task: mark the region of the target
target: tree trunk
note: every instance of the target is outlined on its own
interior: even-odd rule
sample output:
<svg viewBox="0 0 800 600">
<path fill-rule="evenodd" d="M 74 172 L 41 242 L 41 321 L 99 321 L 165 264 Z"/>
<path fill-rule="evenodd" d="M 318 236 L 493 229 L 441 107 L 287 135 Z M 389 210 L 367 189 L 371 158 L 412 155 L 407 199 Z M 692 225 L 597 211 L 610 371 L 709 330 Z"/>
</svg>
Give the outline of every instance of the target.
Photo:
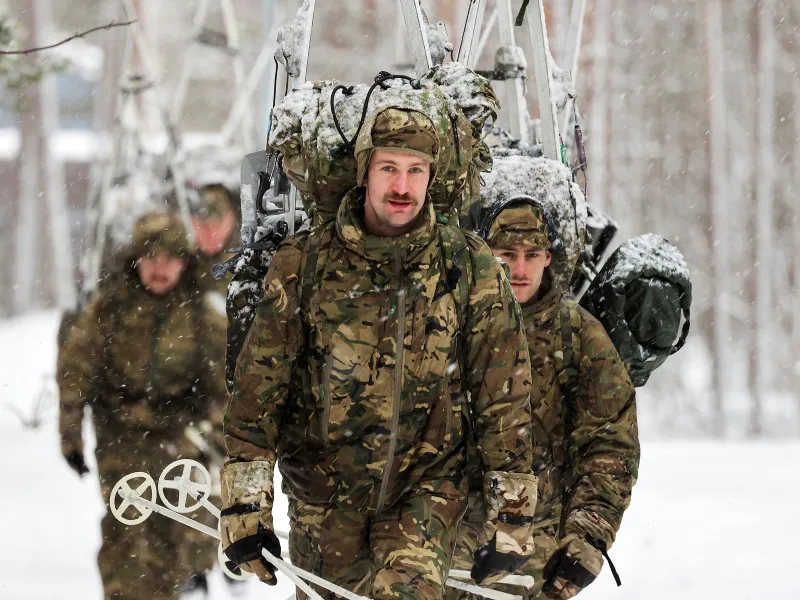
<svg viewBox="0 0 800 600">
<path fill-rule="evenodd" d="M 608 49 L 610 33 L 611 15 L 613 0 L 596 0 L 594 7 L 594 26 L 592 48 L 592 99 L 589 118 L 588 146 L 589 162 L 588 168 L 589 184 L 587 191 L 591 204 L 605 210 L 607 201 L 608 137 Z"/>
<path fill-rule="evenodd" d="M 774 18 L 775 0 L 760 0 L 758 19 L 759 44 L 758 55 L 758 88 L 759 92 L 757 138 L 756 215 L 757 278 L 756 299 L 756 365 L 753 403 L 750 421 L 750 432 L 757 436 L 762 432 L 764 399 L 770 385 L 770 345 L 774 339 L 771 331 L 772 317 L 772 281 L 773 205 L 774 169 L 775 65 L 776 44 Z"/>
<path fill-rule="evenodd" d="M 708 0 L 706 7 L 706 31 L 708 51 L 709 95 L 710 187 L 710 209 L 711 217 L 710 244 L 713 260 L 712 302 L 713 336 L 712 354 L 713 372 L 713 422 L 716 435 L 724 436 L 725 428 L 723 399 L 725 394 L 726 368 L 729 363 L 727 349 L 731 341 L 729 321 L 729 310 L 726 303 L 727 296 L 731 291 L 728 260 L 728 233 L 725 225 L 728 214 L 727 204 L 730 200 L 727 190 L 727 157 L 725 136 L 727 107 L 725 97 L 724 74 L 724 50 L 721 0 Z"/>
</svg>

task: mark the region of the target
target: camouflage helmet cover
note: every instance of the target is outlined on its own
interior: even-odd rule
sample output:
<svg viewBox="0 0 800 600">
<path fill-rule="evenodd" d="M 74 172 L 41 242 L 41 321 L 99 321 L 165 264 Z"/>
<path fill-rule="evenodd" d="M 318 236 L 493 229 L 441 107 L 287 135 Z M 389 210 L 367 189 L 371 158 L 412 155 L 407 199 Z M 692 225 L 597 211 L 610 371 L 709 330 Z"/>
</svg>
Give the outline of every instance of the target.
<svg viewBox="0 0 800 600">
<path fill-rule="evenodd" d="M 142 216 L 135 223 L 132 236 L 132 248 L 134 257 L 139 257 L 164 252 L 180 257 L 189 257 L 191 253 L 184 225 L 175 213 L 161 212 L 153 212 Z"/>
<path fill-rule="evenodd" d="M 486 236 L 486 240 L 490 247 L 506 247 L 518 244 L 525 244 L 538 248 L 550 249 L 551 245 L 551 233 L 548 226 L 548 221 L 542 208 L 531 203 L 515 203 L 502 210 L 493 220 Z"/>
<path fill-rule="evenodd" d="M 197 191 L 197 196 L 191 199 L 190 206 L 192 215 L 203 219 L 208 218 L 218 218 L 234 212 L 234 206 L 232 194 L 224 185 L 218 184 L 210 184 L 200 187 Z"/>
<path fill-rule="evenodd" d="M 434 180 L 439 151 L 439 140 L 434 122 L 426 115 L 418 110 L 399 108 L 387 108 L 372 114 L 365 122 L 356 141 L 355 154 L 357 165 L 357 181 L 360 185 L 364 180 L 373 151 L 378 148 L 392 152 L 413 154 L 431 163 L 430 181 Z"/>
</svg>

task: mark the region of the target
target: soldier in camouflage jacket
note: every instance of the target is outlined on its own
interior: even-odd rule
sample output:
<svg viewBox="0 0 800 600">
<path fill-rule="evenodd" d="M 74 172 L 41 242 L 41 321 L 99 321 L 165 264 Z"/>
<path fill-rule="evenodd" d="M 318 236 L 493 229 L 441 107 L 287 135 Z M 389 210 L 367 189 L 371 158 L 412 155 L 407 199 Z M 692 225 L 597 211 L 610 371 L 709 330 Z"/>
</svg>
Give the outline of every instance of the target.
<svg viewBox="0 0 800 600">
<path fill-rule="evenodd" d="M 292 562 L 345 588 L 377 599 L 440 600 L 454 545 L 456 526 L 466 507 L 465 426 L 470 413 L 490 496 L 495 498 L 496 561 L 485 560 L 487 575 L 509 555 L 527 557 L 533 552 L 530 522 L 535 506 L 536 479 L 531 474 L 531 427 L 527 346 L 518 311 L 505 275 L 482 240 L 439 221 L 425 192 L 435 171 L 438 143 L 433 124 L 422 112 L 389 108 L 367 119 L 356 146 L 360 180 L 366 183 L 343 198 L 336 220 L 290 238 L 278 249 L 264 283 L 264 298 L 239 359 L 225 430 L 230 461 L 221 473 L 224 508 L 221 523 L 222 542 L 229 557 L 267 582 L 274 583 L 274 572 L 259 556 L 262 548 L 280 551 L 272 530 L 273 468 L 277 458 L 290 504 L 290 550 Z M 445 268 L 453 245 L 472 267 L 462 308 L 452 292 L 460 274 Z"/>
<path fill-rule="evenodd" d="M 179 458 L 199 459 L 199 452 L 184 435 L 185 427 L 207 417 L 209 399 L 225 394 L 221 358 L 224 354 L 224 331 L 196 291 L 195 272 L 182 223 L 172 214 L 152 213 L 138 220 L 134 229 L 132 250 L 124 261 L 128 268 L 105 282 L 68 332 L 58 356 L 57 377 L 60 393 L 60 430 L 62 451 L 69 465 L 81 475 L 87 471 L 83 457 L 82 422 L 85 405 L 92 407 L 97 442 L 96 455 L 102 491 L 106 501 L 115 482 L 132 471 L 147 471 L 156 478 L 166 465 Z M 213 566 L 216 544 L 198 540 L 186 527 L 157 515 L 134 528 L 119 523 L 109 512 L 101 523 L 103 542 L 97 558 L 106 598 L 141 600 L 177 598 L 180 586 L 193 574 Z"/>
<path fill-rule="evenodd" d="M 536 556 L 518 572 L 533 576 L 536 582 L 525 598 L 570 598 L 596 578 L 603 564 L 603 558 L 613 543 L 638 474 L 639 448 L 634 389 L 624 366 L 602 325 L 573 301 L 565 298 L 549 271 L 551 253 L 561 245 L 543 208 L 529 198 L 494 207 L 494 221 L 483 228 L 494 254 L 511 268 L 511 285 L 521 305 L 531 360 L 534 455 L 533 470 L 539 480 L 539 499 L 535 513 Z M 478 545 L 485 543 L 480 502 L 473 502 L 460 534 L 456 562 L 463 567 Z M 452 591 L 447 598 L 470 597 Z M 498 588 L 519 594 L 519 588 Z"/>
</svg>

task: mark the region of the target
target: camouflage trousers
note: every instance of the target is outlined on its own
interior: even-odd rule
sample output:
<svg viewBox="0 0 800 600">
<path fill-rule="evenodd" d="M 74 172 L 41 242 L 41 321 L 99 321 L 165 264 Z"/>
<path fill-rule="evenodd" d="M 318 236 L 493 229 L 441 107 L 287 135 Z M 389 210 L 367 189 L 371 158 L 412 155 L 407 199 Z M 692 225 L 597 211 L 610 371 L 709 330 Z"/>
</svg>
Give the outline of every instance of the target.
<svg viewBox="0 0 800 600">
<path fill-rule="evenodd" d="M 345 511 L 331 505 L 310 504 L 294 499 L 290 499 L 290 554 L 292 563 L 348 590 L 379 600 L 441 600 L 455 542 L 457 524 L 463 513 L 464 503 L 429 494 L 411 495 L 394 507 L 374 517 L 368 517 L 353 511 Z M 325 600 L 333 600 L 339 596 L 314 586 Z M 298 589 L 297 600 L 306 600 L 307 596 Z"/>
<path fill-rule="evenodd" d="M 544 583 L 542 573 L 547 562 L 558 547 L 557 534 L 557 526 L 550 526 L 535 530 L 534 536 L 535 546 L 535 554 L 516 574 L 526 575 L 534 577 L 534 585 L 531 589 L 500 584 L 493 584 L 486 587 L 511 594 L 522 596 L 523 600 L 545 600 L 542 589 Z M 461 523 L 458 533 L 458 542 L 453 558 L 453 568 L 467 570 L 472 570 L 476 549 L 489 541 L 486 527 L 481 518 L 483 513 L 482 509 L 469 515 Z M 449 588 L 444 596 L 445 600 L 482 600 L 482 598 L 466 592 Z"/>
<path fill-rule="evenodd" d="M 215 565 L 217 541 L 196 531 L 159 514 L 153 514 L 143 523 L 130 526 L 121 523 L 108 511 L 101 522 L 102 544 L 98 554 L 98 565 L 104 587 L 104 598 L 118 600 L 157 600 L 178 599 L 181 586 L 194 574 L 206 571 Z M 131 435 L 130 431 L 121 432 L 113 426 L 97 431 L 98 444 L 96 451 L 104 504 L 108 505 L 110 493 L 118 480 L 134 471 L 147 471 L 157 483 L 161 471 L 171 462 L 180 458 L 198 459 L 196 451 L 181 438 L 182 432 L 151 432 L 147 435 Z M 204 508 L 186 516 L 216 529 L 216 519 Z"/>
</svg>

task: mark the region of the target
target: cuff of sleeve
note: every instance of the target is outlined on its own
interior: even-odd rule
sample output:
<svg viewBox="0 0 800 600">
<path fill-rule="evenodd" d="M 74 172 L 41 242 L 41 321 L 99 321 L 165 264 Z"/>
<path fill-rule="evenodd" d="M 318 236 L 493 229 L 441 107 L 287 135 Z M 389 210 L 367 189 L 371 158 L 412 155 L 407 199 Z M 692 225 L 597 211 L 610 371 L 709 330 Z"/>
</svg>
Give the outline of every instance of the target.
<svg viewBox="0 0 800 600">
<path fill-rule="evenodd" d="M 223 466 L 220 472 L 221 495 L 224 507 L 227 508 L 238 505 L 257 505 L 262 509 L 271 510 L 274 498 L 273 489 L 274 461 L 250 461 L 248 462 L 230 462 Z"/>
<path fill-rule="evenodd" d="M 610 549 L 615 539 L 616 532 L 613 526 L 604 519 L 595 513 L 587 510 L 579 510 L 570 514 L 566 521 L 565 528 L 565 533 L 572 534 L 585 539 L 594 546 L 598 542 L 602 542 L 605 546 L 606 550 Z"/>
<path fill-rule="evenodd" d="M 501 514 L 510 517 L 534 517 L 538 496 L 538 478 L 532 474 L 492 471 L 485 474 L 484 479 L 484 498 L 488 521 L 496 521 Z"/>
<path fill-rule="evenodd" d="M 72 453 L 78 453 L 83 454 L 83 447 L 82 440 L 79 438 L 75 439 L 74 437 L 62 437 L 61 442 L 61 451 L 63 456 L 66 456 Z"/>
</svg>

